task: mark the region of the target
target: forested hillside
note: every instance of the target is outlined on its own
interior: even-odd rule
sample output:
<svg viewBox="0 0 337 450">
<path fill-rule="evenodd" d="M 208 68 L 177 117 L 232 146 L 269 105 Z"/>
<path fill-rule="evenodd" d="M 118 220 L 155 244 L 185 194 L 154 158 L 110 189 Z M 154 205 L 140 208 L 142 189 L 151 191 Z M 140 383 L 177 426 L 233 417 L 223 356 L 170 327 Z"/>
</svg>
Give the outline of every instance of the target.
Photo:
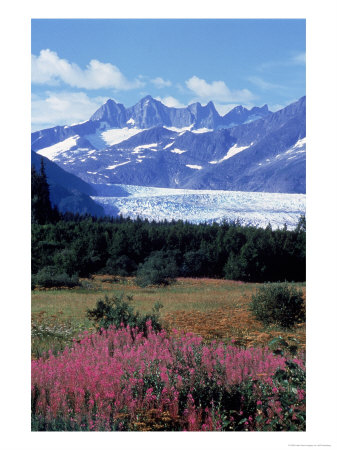
<svg viewBox="0 0 337 450">
<path fill-rule="evenodd" d="M 88 213 L 98 216 L 104 216 L 104 211 L 102 207 L 92 200 L 90 196 L 98 194 L 94 188 L 79 178 L 67 172 L 48 159 L 36 154 L 35 152 L 31 152 L 31 156 L 32 176 L 36 178 L 42 163 L 45 178 L 46 177 L 45 181 L 48 182 L 50 198 L 51 204 L 56 206 L 60 212 L 73 211 L 71 212 L 82 214 Z"/>
<path fill-rule="evenodd" d="M 195 277 L 222 277 L 230 279 L 261 282 L 266 281 L 305 281 L 305 238 L 304 221 L 301 222 L 295 231 L 263 229 L 251 227 L 243 227 L 237 224 L 192 225 L 181 221 L 174 223 L 150 223 L 146 221 L 133 221 L 125 219 L 113 219 L 107 220 L 72 216 L 54 223 L 42 225 L 32 224 L 32 269 L 34 274 L 46 266 L 53 266 L 57 271 L 84 276 L 100 271 L 117 275 L 131 275 L 135 273 L 139 264 L 147 258 L 156 256 L 171 261 L 176 267 L 178 276 Z"/>
<path fill-rule="evenodd" d="M 55 209 L 51 208 L 48 198 L 48 187 L 42 165 L 42 173 L 32 172 L 32 274 L 48 269 L 53 273 L 76 275 L 83 277 L 99 272 L 123 276 L 134 275 L 141 263 L 164 261 L 177 276 L 190 277 L 210 277 L 259 282 L 268 281 L 305 281 L 305 220 L 303 217 L 294 231 L 284 229 L 272 230 L 270 226 L 265 229 L 248 226 L 242 226 L 238 223 L 206 224 L 192 224 L 181 221 L 160 223 L 120 218 L 99 218 L 69 213 L 61 214 Z"/>
</svg>

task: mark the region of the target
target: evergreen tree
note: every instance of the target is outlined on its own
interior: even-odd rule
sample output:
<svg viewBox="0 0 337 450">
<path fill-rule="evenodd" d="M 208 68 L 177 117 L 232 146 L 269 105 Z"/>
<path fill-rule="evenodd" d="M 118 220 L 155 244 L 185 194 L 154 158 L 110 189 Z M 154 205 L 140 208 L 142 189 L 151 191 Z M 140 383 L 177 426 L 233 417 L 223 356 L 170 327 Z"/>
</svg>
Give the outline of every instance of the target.
<svg viewBox="0 0 337 450">
<path fill-rule="evenodd" d="M 100 271 L 115 275 L 133 275 L 137 272 L 141 282 L 153 284 L 170 282 L 170 278 L 177 276 L 219 277 L 253 282 L 274 281 L 305 281 L 305 220 L 301 219 L 298 227 L 294 230 L 279 229 L 273 231 L 269 225 L 265 230 L 249 226 L 244 227 L 237 224 L 218 225 L 194 224 L 179 222 L 172 223 L 166 222 L 131 221 L 120 217 L 113 219 L 107 218 L 98 220 L 93 217 L 69 213 L 60 215 L 60 219 L 51 221 L 48 212 L 48 207 L 43 206 L 46 192 L 45 176 L 32 169 L 32 255 L 32 269 L 35 274 L 45 266 L 57 267 L 60 273 L 64 272 L 71 276 L 77 273 L 80 277 Z"/>
<path fill-rule="evenodd" d="M 43 159 L 41 157 L 41 162 L 40 173 L 37 172 L 34 166 L 32 166 L 31 171 L 31 219 L 32 223 L 45 224 L 49 222 L 53 222 L 58 217 L 57 209 L 52 207 L 50 200 L 49 186 L 47 180 Z"/>
</svg>

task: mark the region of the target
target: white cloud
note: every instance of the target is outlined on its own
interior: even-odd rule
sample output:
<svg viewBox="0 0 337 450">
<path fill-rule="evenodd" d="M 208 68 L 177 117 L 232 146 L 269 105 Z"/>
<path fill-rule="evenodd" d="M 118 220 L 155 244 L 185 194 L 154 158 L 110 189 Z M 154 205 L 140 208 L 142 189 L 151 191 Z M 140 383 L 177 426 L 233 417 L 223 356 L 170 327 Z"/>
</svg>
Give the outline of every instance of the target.
<svg viewBox="0 0 337 450">
<path fill-rule="evenodd" d="M 172 85 L 171 81 L 167 80 L 164 80 L 164 79 L 160 77 L 155 77 L 157 78 L 151 79 L 151 83 L 152 83 L 158 88 L 170 87 Z"/>
<path fill-rule="evenodd" d="M 213 100 L 219 102 L 247 102 L 254 99 L 254 95 L 247 89 L 237 90 L 230 90 L 227 86 L 224 81 L 213 81 L 212 83 L 208 83 L 203 79 L 194 76 L 185 82 L 185 83 L 188 88 L 202 100 Z"/>
<path fill-rule="evenodd" d="M 279 110 L 284 108 L 284 107 L 288 105 L 278 104 L 274 104 L 270 106 L 269 105 L 269 110 L 273 112 L 275 112 Z"/>
<path fill-rule="evenodd" d="M 239 106 L 239 104 L 223 104 L 215 103 L 214 105 L 219 114 L 222 116 L 226 114 L 231 110 L 237 106 Z"/>
<path fill-rule="evenodd" d="M 90 117 L 108 98 L 99 96 L 100 97 L 89 98 L 85 92 L 59 92 L 57 93 L 47 92 L 46 96 L 42 97 L 37 95 L 33 95 L 31 101 L 31 108 L 32 130 L 37 130 L 58 125 L 69 125 L 90 119 Z"/>
<path fill-rule="evenodd" d="M 186 106 L 183 104 L 177 99 L 171 96 L 168 96 L 163 98 L 159 97 L 156 97 L 156 99 L 168 107 L 180 108 L 184 108 Z"/>
<path fill-rule="evenodd" d="M 258 87 L 263 90 L 283 89 L 284 89 L 284 86 L 266 81 L 260 77 L 254 76 L 252 76 L 248 78 L 249 81 L 254 84 Z"/>
<path fill-rule="evenodd" d="M 269 110 L 273 112 L 275 112 L 286 107 L 287 106 L 299 100 L 297 99 L 299 98 L 291 98 L 293 99 L 288 99 L 285 103 L 281 104 L 273 104 L 269 106 Z"/>
<path fill-rule="evenodd" d="M 295 64 L 301 64 L 301 65 L 306 63 L 306 54 L 305 52 L 301 52 L 294 56 L 293 55 L 292 62 Z"/>
<path fill-rule="evenodd" d="M 287 59 L 283 60 L 279 60 L 269 61 L 262 63 L 258 68 L 258 69 L 263 71 L 280 67 L 285 67 L 297 65 L 305 65 L 306 63 L 306 53 L 304 52 L 300 52 L 296 54 L 295 54 Z"/>
<path fill-rule="evenodd" d="M 176 83 L 175 86 L 181 93 L 186 94 L 186 92 L 188 92 L 185 86 L 180 83 Z"/>
<path fill-rule="evenodd" d="M 59 58 L 58 54 L 48 49 L 40 50 L 39 56 L 32 55 L 31 65 L 32 69 L 32 83 L 41 84 L 56 85 L 62 82 L 74 87 L 88 89 L 112 88 L 118 90 L 126 90 L 141 87 L 145 84 L 138 79 L 129 82 L 117 67 L 109 63 L 103 63 L 97 60 L 91 60 L 84 70 L 80 68 L 77 64 L 68 62 L 66 59 Z"/>
</svg>

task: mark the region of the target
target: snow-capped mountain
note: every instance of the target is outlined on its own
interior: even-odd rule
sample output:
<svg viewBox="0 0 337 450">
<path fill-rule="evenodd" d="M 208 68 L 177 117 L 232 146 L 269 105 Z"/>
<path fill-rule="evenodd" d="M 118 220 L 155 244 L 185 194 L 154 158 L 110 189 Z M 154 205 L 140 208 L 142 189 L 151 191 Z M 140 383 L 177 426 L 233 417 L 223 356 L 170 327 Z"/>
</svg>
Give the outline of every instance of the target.
<svg viewBox="0 0 337 450">
<path fill-rule="evenodd" d="M 121 104 L 110 99 L 95 112 L 88 121 L 70 126 L 58 126 L 32 133 L 32 150 L 36 151 L 64 140 L 70 137 L 98 134 L 102 131 L 102 123 L 106 129 L 124 128 L 147 129 L 156 126 L 174 127 L 180 129 L 187 127 L 194 130 L 203 129 L 213 130 L 220 128 L 228 128 L 267 116 L 271 114 L 266 104 L 261 108 L 255 107 L 249 110 L 240 106 L 235 108 L 223 117 L 219 115 L 212 102 L 204 106 L 197 102 L 192 104 L 185 108 L 174 108 L 168 107 L 148 95 L 133 106 L 127 109 Z"/>
<path fill-rule="evenodd" d="M 305 97 L 275 113 L 269 111 L 267 105 L 249 110 L 239 105 L 224 116 L 219 115 L 211 101 L 205 106 L 195 103 L 185 108 L 170 108 L 148 95 L 130 109 L 110 99 L 100 107 L 88 121 L 76 125 L 52 128 L 32 133 L 32 149 L 51 160 L 67 171 L 94 185 L 98 191 L 108 183 L 172 188 L 209 189 L 295 193 L 305 193 L 305 105 Z"/>
</svg>

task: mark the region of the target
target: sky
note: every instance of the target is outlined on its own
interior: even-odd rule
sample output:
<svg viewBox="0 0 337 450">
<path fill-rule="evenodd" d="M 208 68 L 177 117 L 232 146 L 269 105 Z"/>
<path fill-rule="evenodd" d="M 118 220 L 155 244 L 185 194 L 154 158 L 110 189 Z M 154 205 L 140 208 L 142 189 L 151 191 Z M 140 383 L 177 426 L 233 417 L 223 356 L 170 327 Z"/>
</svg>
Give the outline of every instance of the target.
<svg viewBox="0 0 337 450">
<path fill-rule="evenodd" d="M 109 97 L 129 107 L 148 94 L 170 107 L 183 107 L 197 101 L 203 104 L 213 101 L 219 113 L 223 115 L 238 104 L 248 108 L 268 104 L 270 110 L 275 111 L 305 95 L 306 23 L 303 19 L 31 19 L 32 85 L 32 131 L 58 125 L 68 125 L 87 120 Z"/>
</svg>

